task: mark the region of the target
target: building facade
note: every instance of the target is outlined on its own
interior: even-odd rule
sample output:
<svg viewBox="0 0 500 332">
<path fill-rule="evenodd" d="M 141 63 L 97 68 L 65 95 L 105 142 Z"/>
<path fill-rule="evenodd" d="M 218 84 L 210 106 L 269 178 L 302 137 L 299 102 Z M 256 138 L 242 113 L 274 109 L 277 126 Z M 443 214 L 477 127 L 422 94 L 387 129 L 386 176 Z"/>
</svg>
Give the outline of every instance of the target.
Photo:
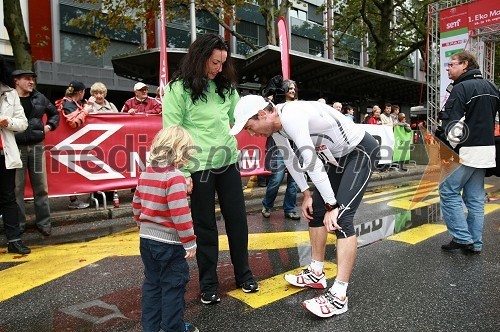
<svg viewBox="0 0 500 332">
<path fill-rule="evenodd" d="M 52 100 L 60 98 L 69 82 L 74 79 L 82 81 L 88 87 L 96 81 L 103 82 L 108 88 L 108 99 L 120 107 L 131 94 L 134 81 L 118 76 L 114 72 L 111 60 L 114 56 L 136 52 L 140 50 L 159 47 L 159 19 L 154 30 L 148 29 L 148 35 L 142 34 L 138 29 L 131 32 L 123 30 L 119 31 L 104 30 L 111 42 L 105 53 L 96 57 L 91 48 L 90 43 L 95 40 L 93 32 L 70 25 L 70 20 L 92 10 L 101 8 L 99 4 L 80 3 L 72 0 L 40 0 L 34 1 L 20 0 L 26 29 L 33 53 L 34 68 L 38 76 L 37 82 L 39 90 L 43 92 Z M 367 57 L 363 51 L 361 41 L 351 36 L 346 36 L 346 41 L 342 49 L 327 50 L 328 41 L 326 30 L 327 21 L 336 15 L 333 11 L 329 13 L 318 9 L 324 4 L 324 0 L 306 0 L 294 3 L 287 17 L 289 29 L 291 50 L 319 60 L 330 60 L 357 66 L 364 67 Z M 249 0 L 249 5 L 236 10 L 238 20 L 235 26 L 236 31 L 259 47 L 267 45 L 264 19 L 260 13 L 256 4 Z M 190 25 L 189 19 L 178 19 L 167 23 L 167 48 L 187 48 L 191 42 Z M 202 11 L 196 11 L 196 34 L 211 32 L 224 35 L 224 30 L 212 16 Z M 3 26 L 0 32 L 0 53 L 11 60 L 12 52 L 6 31 Z M 237 55 L 246 56 L 252 52 L 251 48 L 234 37 L 229 37 L 232 48 Z M 422 79 L 419 59 L 414 59 L 415 66 L 409 68 L 406 76 L 418 80 Z"/>
</svg>

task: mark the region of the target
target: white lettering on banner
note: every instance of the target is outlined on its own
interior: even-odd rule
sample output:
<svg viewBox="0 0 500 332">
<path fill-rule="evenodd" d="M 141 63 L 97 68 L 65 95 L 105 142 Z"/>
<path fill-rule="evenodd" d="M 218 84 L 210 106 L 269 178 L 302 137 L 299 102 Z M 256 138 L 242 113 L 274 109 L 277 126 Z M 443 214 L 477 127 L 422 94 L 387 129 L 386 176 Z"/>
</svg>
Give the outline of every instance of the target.
<svg viewBox="0 0 500 332">
<path fill-rule="evenodd" d="M 254 170 L 260 168 L 260 151 L 257 147 L 256 149 L 242 149 L 240 154 L 241 158 L 239 162 L 240 169 L 243 170 Z"/>
<path fill-rule="evenodd" d="M 79 174 L 90 180 L 99 180 L 122 179 L 125 177 L 96 156 L 88 153 L 82 155 L 81 151 L 90 151 L 94 149 L 124 126 L 117 124 L 88 124 L 56 145 L 51 150 L 51 157 L 60 163 Z M 98 131 L 103 133 L 90 142 L 77 144 L 74 142 L 91 131 Z M 76 162 L 91 162 L 101 170 L 105 172 L 94 172 L 90 172 L 78 165 Z M 58 154 L 62 151 L 70 152 L 65 154 Z"/>
<path fill-rule="evenodd" d="M 134 178 L 137 177 L 137 171 L 136 164 L 140 170 L 145 170 L 146 166 L 145 162 L 140 158 L 139 153 L 135 152 L 131 152 L 130 155 L 131 164 L 130 167 L 130 177 Z M 147 151 L 145 160 L 149 160 L 150 152 L 151 151 Z"/>
<path fill-rule="evenodd" d="M 460 25 L 461 19 L 456 20 L 458 21 L 448 23 L 446 24 L 446 28 L 449 30 L 454 28 L 458 28 Z"/>
<path fill-rule="evenodd" d="M 125 178 L 123 175 L 116 171 L 107 164 L 93 155 L 87 154 L 75 154 L 73 155 L 52 155 L 52 157 L 70 169 L 92 181 L 99 180 L 121 179 Z M 78 162 L 91 162 L 101 170 L 105 172 L 97 173 L 92 173 L 83 168 L 76 163 Z"/>
<path fill-rule="evenodd" d="M 358 247 L 361 247 L 378 241 L 386 238 L 394 234 L 395 224 L 395 216 L 387 216 L 382 218 L 354 226 L 357 237 Z"/>
<path fill-rule="evenodd" d="M 88 124 L 56 145 L 51 151 L 63 150 L 72 151 L 92 150 L 93 148 L 97 146 L 118 131 L 118 130 L 124 126 L 120 124 Z M 92 141 L 88 143 L 78 144 L 72 143 L 91 131 L 104 131 L 104 133 Z"/>
</svg>

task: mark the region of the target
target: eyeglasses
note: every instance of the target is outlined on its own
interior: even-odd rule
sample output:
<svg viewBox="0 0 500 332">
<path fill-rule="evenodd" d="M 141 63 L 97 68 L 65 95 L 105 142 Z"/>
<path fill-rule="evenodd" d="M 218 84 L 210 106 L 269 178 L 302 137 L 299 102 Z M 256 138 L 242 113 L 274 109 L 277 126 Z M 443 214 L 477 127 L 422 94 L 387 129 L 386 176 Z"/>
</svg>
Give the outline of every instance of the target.
<svg viewBox="0 0 500 332">
<path fill-rule="evenodd" d="M 448 68 L 449 67 L 453 67 L 455 65 L 461 64 L 464 62 L 460 61 L 458 62 L 450 62 L 446 64 Z"/>
</svg>

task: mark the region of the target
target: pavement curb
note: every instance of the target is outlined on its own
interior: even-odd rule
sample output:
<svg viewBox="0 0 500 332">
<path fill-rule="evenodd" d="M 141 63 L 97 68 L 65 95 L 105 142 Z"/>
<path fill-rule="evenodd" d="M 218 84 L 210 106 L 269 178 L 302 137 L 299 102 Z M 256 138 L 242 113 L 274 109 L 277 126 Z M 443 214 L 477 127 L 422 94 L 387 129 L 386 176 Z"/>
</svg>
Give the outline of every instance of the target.
<svg viewBox="0 0 500 332">
<path fill-rule="evenodd" d="M 51 222 L 53 227 L 64 227 L 64 226 L 103 221 L 114 219 L 131 217 L 128 223 L 133 223 L 132 204 L 131 204 L 133 193 L 129 190 L 120 190 L 119 193 L 121 203 L 119 208 L 114 208 L 112 202 L 108 202 L 106 210 L 102 207 L 97 210 L 93 207 L 81 210 L 67 210 L 68 198 L 64 197 L 60 197 L 50 198 L 51 214 Z M 418 179 L 426 171 L 426 166 L 417 166 L 415 167 L 409 167 L 407 172 L 393 171 L 389 171 L 373 174 L 367 188 L 378 186 L 390 183 L 404 177 L 405 180 Z M 260 211 L 262 207 L 261 201 L 264 196 L 266 187 L 258 187 L 256 182 L 251 179 L 244 179 L 244 193 L 247 212 L 252 213 Z M 34 230 L 34 205 L 27 203 L 27 228 Z M 275 206 L 280 208 L 283 198 L 286 188 L 286 182 L 280 186 Z M 216 208 L 219 208 L 216 201 Z M 300 194 L 297 199 L 301 199 Z"/>
</svg>

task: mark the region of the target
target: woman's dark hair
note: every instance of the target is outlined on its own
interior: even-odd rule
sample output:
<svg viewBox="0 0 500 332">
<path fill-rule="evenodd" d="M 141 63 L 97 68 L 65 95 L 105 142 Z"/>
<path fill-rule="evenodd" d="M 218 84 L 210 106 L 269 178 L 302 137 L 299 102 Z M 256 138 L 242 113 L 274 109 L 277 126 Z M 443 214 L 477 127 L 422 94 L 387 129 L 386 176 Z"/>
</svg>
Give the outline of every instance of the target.
<svg viewBox="0 0 500 332">
<path fill-rule="evenodd" d="M 4 58 L 1 55 L 0 58 L 0 82 L 8 86 L 12 85 L 11 84 L 10 74 L 5 62 Z"/>
<path fill-rule="evenodd" d="M 292 85 L 296 86 L 295 87 L 295 98 L 293 99 L 297 100 L 298 98 L 298 87 L 296 82 L 288 79 L 283 81 L 283 89 L 286 95 L 287 92 L 288 94 L 289 88 Z M 286 101 L 286 97 L 285 95 L 285 99 Z"/>
<path fill-rule="evenodd" d="M 206 65 L 214 50 L 221 50 L 227 52 L 226 62 L 222 66 L 222 70 L 213 80 L 216 85 L 216 92 L 224 101 L 226 93 L 234 93 L 235 87 L 237 80 L 236 73 L 227 42 L 220 36 L 216 34 L 204 34 L 196 39 L 194 43 L 189 47 L 188 52 L 181 61 L 180 67 L 173 75 L 172 82 L 183 80 L 183 86 L 186 91 L 190 91 L 193 104 L 200 99 L 205 102 L 208 100 L 206 95 L 208 83 L 208 79 L 206 76 Z"/>
</svg>

